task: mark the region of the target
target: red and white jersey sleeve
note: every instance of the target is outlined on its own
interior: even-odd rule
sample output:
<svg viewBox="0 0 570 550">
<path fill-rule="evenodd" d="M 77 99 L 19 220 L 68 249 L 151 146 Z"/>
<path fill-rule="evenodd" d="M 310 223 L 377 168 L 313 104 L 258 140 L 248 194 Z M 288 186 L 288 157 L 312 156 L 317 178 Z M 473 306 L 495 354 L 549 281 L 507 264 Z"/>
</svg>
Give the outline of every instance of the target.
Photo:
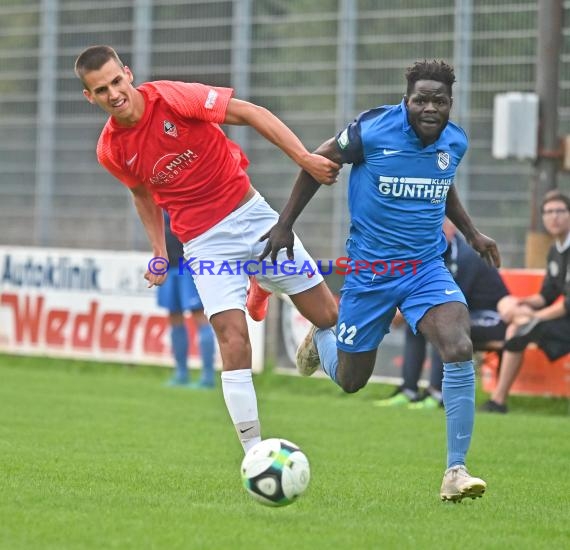
<svg viewBox="0 0 570 550">
<path fill-rule="evenodd" d="M 145 84 L 145 87 L 156 90 L 175 112 L 180 116 L 221 124 L 224 120 L 228 104 L 233 95 L 233 89 L 209 86 L 199 83 L 191 83 L 168 81 L 158 81 Z"/>
<path fill-rule="evenodd" d="M 98 160 L 108 171 L 125 185 L 131 188 L 142 184 L 148 188 L 156 204 L 168 212 L 173 233 L 183 242 L 195 238 L 215 225 L 235 209 L 250 187 L 250 182 L 245 170 L 249 160 L 237 144 L 228 139 L 219 125 L 225 120 L 228 104 L 233 94 L 233 89 L 208 86 L 203 84 L 164 81 L 142 84 L 138 89 L 144 98 L 145 109 L 141 119 L 133 127 L 121 127 L 110 117 L 100 137 L 97 148 Z"/>
</svg>

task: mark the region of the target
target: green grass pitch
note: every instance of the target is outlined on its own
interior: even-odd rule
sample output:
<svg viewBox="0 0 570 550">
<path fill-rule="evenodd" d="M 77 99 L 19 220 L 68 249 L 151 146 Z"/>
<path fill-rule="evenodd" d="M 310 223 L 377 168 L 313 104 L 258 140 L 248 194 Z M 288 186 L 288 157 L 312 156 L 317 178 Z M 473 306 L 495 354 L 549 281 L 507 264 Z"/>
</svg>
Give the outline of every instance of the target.
<svg viewBox="0 0 570 550">
<path fill-rule="evenodd" d="M 485 498 L 456 505 L 439 501 L 438 492 L 444 467 L 444 416 L 442 412 L 374 409 L 372 401 L 390 390 L 374 383 L 354 396 L 345 396 L 328 380 L 280 376 L 269 372 L 255 378 L 264 437 L 284 437 L 300 445 L 311 461 L 312 481 L 306 494 L 290 507 L 274 509 L 257 504 L 241 486 L 239 471 L 242 453 L 218 388 L 213 392 L 166 388 L 162 385 L 168 374 L 164 369 L 0 356 L 0 549 L 273 549 L 348 549 L 567 548 L 570 540 L 570 436 L 567 401 L 518 399 L 512 404 L 515 411 L 506 416 L 478 415 L 468 467 L 489 482 Z"/>
</svg>

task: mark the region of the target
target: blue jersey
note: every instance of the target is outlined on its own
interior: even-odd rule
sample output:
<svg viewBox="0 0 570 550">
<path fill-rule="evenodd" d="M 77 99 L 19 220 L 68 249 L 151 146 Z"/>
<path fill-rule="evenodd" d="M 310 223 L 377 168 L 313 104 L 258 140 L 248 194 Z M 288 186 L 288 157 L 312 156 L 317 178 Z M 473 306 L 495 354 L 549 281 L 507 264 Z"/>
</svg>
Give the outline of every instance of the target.
<svg viewBox="0 0 570 550">
<path fill-rule="evenodd" d="M 398 105 L 383 106 L 364 112 L 335 138 L 344 163 L 353 163 L 350 175 L 348 196 L 351 221 L 347 252 L 351 258 L 372 261 L 414 260 L 424 263 L 441 256 L 448 246 L 442 231 L 447 193 L 454 180 L 456 169 L 467 149 L 467 137 L 461 128 L 449 121 L 436 142 L 425 148 L 408 121 L 406 107 L 403 101 Z"/>
</svg>

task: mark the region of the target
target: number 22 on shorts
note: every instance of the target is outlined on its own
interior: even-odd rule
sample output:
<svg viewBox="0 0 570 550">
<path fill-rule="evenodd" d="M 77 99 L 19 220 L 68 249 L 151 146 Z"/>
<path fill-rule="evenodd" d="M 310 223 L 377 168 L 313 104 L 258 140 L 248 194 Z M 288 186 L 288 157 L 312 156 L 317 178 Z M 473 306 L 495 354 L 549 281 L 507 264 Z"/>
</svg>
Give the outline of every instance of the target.
<svg viewBox="0 0 570 550">
<path fill-rule="evenodd" d="M 338 341 L 347 345 L 353 345 L 354 341 L 353 341 L 355 336 L 357 332 L 357 328 L 354 324 L 347 328 L 344 322 L 339 325 L 339 331 L 337 337 Z"/>
</svg>

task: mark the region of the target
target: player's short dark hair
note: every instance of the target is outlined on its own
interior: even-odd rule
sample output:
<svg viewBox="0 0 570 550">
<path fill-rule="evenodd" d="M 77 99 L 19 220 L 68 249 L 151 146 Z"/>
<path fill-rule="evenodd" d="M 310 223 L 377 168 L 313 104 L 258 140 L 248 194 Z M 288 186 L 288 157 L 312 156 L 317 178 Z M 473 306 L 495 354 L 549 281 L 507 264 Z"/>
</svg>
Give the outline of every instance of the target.
<svg viewBox="0 0 570 550">
<path fill-rule="evenodd" d="M 453 67 L 442 60 L 425 60 L 415 62 L 413 65 L 407 68 L 405 75 L 407 82 L 407 93 L 408 97 L 412 93 L 415 83 L 420 80 L 431 80 L 443 83 L 448 87 L 450 97 L 452 94 L 452 88 L 453 84 L 456 80 Z"/>
<path fill-rule="evenodd" d="M 85 86 L 84 75 L 92 71 L 98 70 L 110 60 L 115 60 L 119 67 L 123 68 L 124 66 L 117 53 L 112 47 L 104 45 L 95 45 L 87 48 L 79 55 L 75 62 L 74 70 L 76 75 L 82 82 Z"/>
<path fill-rule="evenodd" d="M 566 206 L 566 207 L 570 212 L 570 198 L 557 189 L 554 189 L 549 191 L 545 194 L 541 204 L 541 211 L 543 211 L 546 204 L 550 202 L 556 201 L 563 202 Z"/>
</svg>

